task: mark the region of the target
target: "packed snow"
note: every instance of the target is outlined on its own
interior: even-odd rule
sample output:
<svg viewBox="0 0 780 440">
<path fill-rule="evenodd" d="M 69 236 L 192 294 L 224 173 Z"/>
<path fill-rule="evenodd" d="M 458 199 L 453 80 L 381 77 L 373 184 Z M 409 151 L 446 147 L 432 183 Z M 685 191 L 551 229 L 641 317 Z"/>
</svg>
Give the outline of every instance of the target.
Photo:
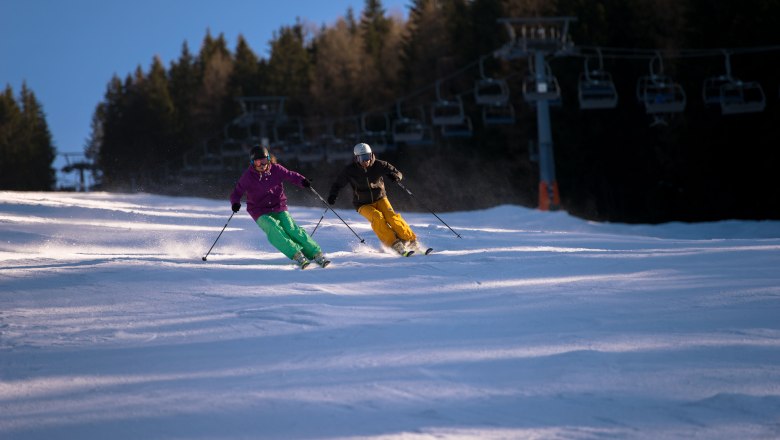
<svg viewBox="0 0 780 440">
<path fill-rule="evenodd" d="M 473 212 L 437 213 L 462 239 L 429 212 L 402 212 L 425 245 L 435 248 L 433 255 L 403 258 L 382 247 L 363 218 L 351 209 L 337 210 L 364 243 L 325 207 L 290 207 L 291 215 L 309 232 L 325 214 L 314 235 L 333 262 L 330 267 L 300 270 L 271 246 L 243 209 L 230 220 L 229 201 L 136 194 L 0 192 L 0 439 L 16 439 L 570 439 L 635 438 L 780 439 L 780 221 L 726 221 L 701 224 L 626 225 L 588 222 L 566 214 L 508 206 Z M 227 223 L 207 261 L 201 260 Z"/>
</svg>

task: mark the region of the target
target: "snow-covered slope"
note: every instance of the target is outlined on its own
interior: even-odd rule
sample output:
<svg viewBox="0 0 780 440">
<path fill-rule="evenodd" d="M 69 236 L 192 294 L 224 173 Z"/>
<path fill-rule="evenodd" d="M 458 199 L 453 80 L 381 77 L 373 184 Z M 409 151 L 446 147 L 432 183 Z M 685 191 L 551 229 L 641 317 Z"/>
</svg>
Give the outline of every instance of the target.
<svg viewBox="0 0 780 440">
<path fill-rule="evenodd" d="M 561 212 L 547 213 L 507 205 L 484 211 L 439 214 L 464 238 L 460 239 L 429 213 L 404 213 L 423 243 L 437 249 L 435 255 L 402 258 L 381 249 L 364 219 L 351 210 L 338 211 L 367 243 L 363 244 L 330 212 L 314 235 L 334 262 L 329 268 L 300 271 L 272 247 L 243 210 L 233 218 L 206 262 L 201 260 L 229 217 L 229 202 L 145 195 L 0 192 L 0 439 L 352 439 L 504 438 L 577 439 L 608 438 L 779 438 L 780 429 L 780 222 L 721 222 L 705 224 L 615 225 L 584 222 Z M 324 209 L 292 207 L 291 214 L 310 232 Z"/>
</svg>

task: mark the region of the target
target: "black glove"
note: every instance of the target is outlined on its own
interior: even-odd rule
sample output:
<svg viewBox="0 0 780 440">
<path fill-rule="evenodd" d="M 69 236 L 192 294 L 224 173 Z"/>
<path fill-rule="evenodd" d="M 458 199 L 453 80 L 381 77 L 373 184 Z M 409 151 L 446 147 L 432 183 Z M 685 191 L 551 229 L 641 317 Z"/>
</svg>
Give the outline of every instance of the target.
<svg viewBox="0 0 780 440">
<path fill-rule="evenodd" d="M 395 174 L 390 174 L 390 178 L 395 182 L 400 182 L 401 178 L 399 175 Z"/>
<path fill-rule="evenodd" d="M 330 205 L 334 205 L 336 201 L 337 196 L 335 195 L 329 195 L 328 199 L 327 200 Z"/>
<path fill-rule="evenodd" d="M 311 181 L 308 179 L 304 177 L 302 183 L 302 184 L 304 188 L 308 188 L 311 187 Z"/>
<path fill-rule="evenodd" d="M 236 213 L 240 210 L 241 206 L 241 203 L 233 203 L 232 206 L 232 210 L 235 214 Z"/>
</svg>

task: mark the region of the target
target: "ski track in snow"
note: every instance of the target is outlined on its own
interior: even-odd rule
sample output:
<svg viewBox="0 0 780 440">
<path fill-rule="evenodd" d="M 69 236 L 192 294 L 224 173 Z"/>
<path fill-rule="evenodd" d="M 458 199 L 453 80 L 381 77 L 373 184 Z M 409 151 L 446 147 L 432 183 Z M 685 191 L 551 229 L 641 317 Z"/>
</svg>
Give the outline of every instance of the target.
<svg viewBox="0 0 780 440">
<path fill-rule="evenodd" d="M 780 221 L 729 221 L 697 224 L 629 225 L 586 222 L 561 212 L 547 213 L 507 205 L 477 212 L 439 213 L 464 238 L 460 239 L 429 213 L 403 213 L 424 244 L 436 252 L 404 259 L 381 247 L 364 219 L 349 209 L 338 212 L 367 243 L 363 244 L 330 212 L 314 235 L 334 263 L 301 271 L 273 248 L 243 210 L 233 218 L 205 263 L 202 259 L 230 215 L 227 201 L 167 197 L 144 194 L 0 192 L 0 439 L 240 439 L 273 438 L 328 439 L 443 439 L 780 438 Z M 294 218 L 310 232 L 322 214 L 322 208 L 290 207 Z"/>
</svg>

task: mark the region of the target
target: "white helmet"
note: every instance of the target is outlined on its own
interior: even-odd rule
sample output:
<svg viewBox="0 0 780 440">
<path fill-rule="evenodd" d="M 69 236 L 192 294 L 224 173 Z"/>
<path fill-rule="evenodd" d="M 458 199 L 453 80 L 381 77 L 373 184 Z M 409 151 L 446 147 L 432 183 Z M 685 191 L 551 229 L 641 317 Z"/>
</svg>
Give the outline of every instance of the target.
<svg viewBox="0 0 780 440">
<path fill-rule="evenodd" d="M 371 148 L 368 144 L 364 143 L 359 143 L 354 146 L 353 152 L 354 156 L 358 156 L 362 154 L 371 154 L 372 152 Z"/>
<path fill-rule="evenodd" d="M 368 144 L 364 143 L 359 143 L 354 146 L 353 152 L 353 156 L 356 163 L 366 166 L 361 164 L 367 163 L 370 167 L 374 157 L 371 148 Z"/>
</svg>

